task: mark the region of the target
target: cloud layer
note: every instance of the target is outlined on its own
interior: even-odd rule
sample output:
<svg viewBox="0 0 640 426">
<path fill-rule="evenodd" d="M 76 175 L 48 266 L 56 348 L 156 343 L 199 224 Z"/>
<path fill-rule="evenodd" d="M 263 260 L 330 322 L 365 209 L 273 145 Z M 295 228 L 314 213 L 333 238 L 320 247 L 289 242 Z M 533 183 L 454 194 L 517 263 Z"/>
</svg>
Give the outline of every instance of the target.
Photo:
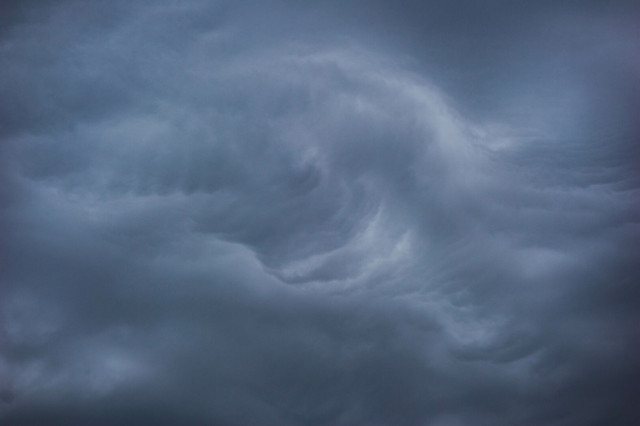
<svg viewBox="0 0 640 426">
<path fill-rule="evenodd" d="M 292 425 L 563 425 L 638 424 L 640 413 L 633 397 L 640 392 L 638 288 L 640 249 L 637 109 L 640 105 L 637 9 L 623 1 L 611 5 L 497 2 L 482 6 L 465 0 L 450 3 L 329 1 L 306 7 L 288 1 L 228 3 L 191 1 L 85 3 L 70 1 L 7 5 L 0 40 L 0 172 L 2 284 L 0 291 L 0 423 L 15 425 L 151 424 Z"/>
</svg>

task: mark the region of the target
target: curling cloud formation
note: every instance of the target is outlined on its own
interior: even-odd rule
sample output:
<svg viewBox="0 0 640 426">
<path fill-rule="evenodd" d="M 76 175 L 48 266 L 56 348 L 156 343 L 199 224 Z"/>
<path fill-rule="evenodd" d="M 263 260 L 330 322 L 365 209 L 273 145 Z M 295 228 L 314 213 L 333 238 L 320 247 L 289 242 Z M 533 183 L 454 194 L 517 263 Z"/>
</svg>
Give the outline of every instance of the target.
<svg viewBox="0 0 640 426">
<path fill-rule="evenodd" d="M 0 420 L 11 425 L 221 424 L 540 425 L 637 424 L 640 414 L 632 398 L 639 393 L 638 264 L 638 132 L 629 110 L 639 105 L 632 26 L 628 5 L 571 7 L 494 5 L 482 9 L 458 0 L 478 21 L 445 6 L 374 2 L 367 9 L 356 1 L 301 7 L 284 2 L 236 4 L 185 2 L 92 4 L 69 2 L 9 6 L 1 39 L 2 245 Z"/>
</svg>

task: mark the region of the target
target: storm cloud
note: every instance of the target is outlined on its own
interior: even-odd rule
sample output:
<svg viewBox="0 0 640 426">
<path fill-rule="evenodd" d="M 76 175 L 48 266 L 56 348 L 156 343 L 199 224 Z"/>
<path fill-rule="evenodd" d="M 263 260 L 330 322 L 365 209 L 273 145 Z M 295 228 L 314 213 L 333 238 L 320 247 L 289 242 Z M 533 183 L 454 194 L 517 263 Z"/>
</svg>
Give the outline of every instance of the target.
<svg viewBox="0 0 640 426">
<path fill-rule="evenodd" d="M 0 424 L 13 425 L 630 425 L 640 425 L 640 207 L 639 202 L 640 10 L 633 2 L 393 1 L 195 1 L 1 2 L 0 42 Z"/>
</svg>

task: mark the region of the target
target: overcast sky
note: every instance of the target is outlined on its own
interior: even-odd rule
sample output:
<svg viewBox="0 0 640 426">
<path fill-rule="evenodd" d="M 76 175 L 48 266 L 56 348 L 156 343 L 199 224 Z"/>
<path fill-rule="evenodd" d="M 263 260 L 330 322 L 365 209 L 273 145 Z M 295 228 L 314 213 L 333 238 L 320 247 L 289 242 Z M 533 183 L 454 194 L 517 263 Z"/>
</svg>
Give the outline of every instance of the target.
<svg viewBox="0 0 640 426">
<path fill-rule="evenodd" d="M 122 1 L 0 1 L 0 424 L 9 426 L 228 425 L 638 426 L 640 418 L 640 9 L 635 1 L 378 0 L 274 1 Z"/>
</svg>

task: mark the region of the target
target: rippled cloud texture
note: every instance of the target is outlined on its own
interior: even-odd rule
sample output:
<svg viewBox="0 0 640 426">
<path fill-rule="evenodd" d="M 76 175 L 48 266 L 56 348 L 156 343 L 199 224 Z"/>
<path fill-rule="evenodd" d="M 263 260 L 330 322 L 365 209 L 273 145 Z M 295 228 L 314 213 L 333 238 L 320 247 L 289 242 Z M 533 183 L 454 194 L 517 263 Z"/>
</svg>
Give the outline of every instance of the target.
<svg viewBox="0 0 640 426">
<path fill-rule="evenodd" d="M 0 292 L 0 424 L 7 425 L 640 425 L 640 213 L 639 206 L 640 10 L 633 2 L 487 1 L 342 1 L 315 2 L 271 1 L 1 2 L 0 27 L 0 206 L 2 285 Z"/>
</svg>

